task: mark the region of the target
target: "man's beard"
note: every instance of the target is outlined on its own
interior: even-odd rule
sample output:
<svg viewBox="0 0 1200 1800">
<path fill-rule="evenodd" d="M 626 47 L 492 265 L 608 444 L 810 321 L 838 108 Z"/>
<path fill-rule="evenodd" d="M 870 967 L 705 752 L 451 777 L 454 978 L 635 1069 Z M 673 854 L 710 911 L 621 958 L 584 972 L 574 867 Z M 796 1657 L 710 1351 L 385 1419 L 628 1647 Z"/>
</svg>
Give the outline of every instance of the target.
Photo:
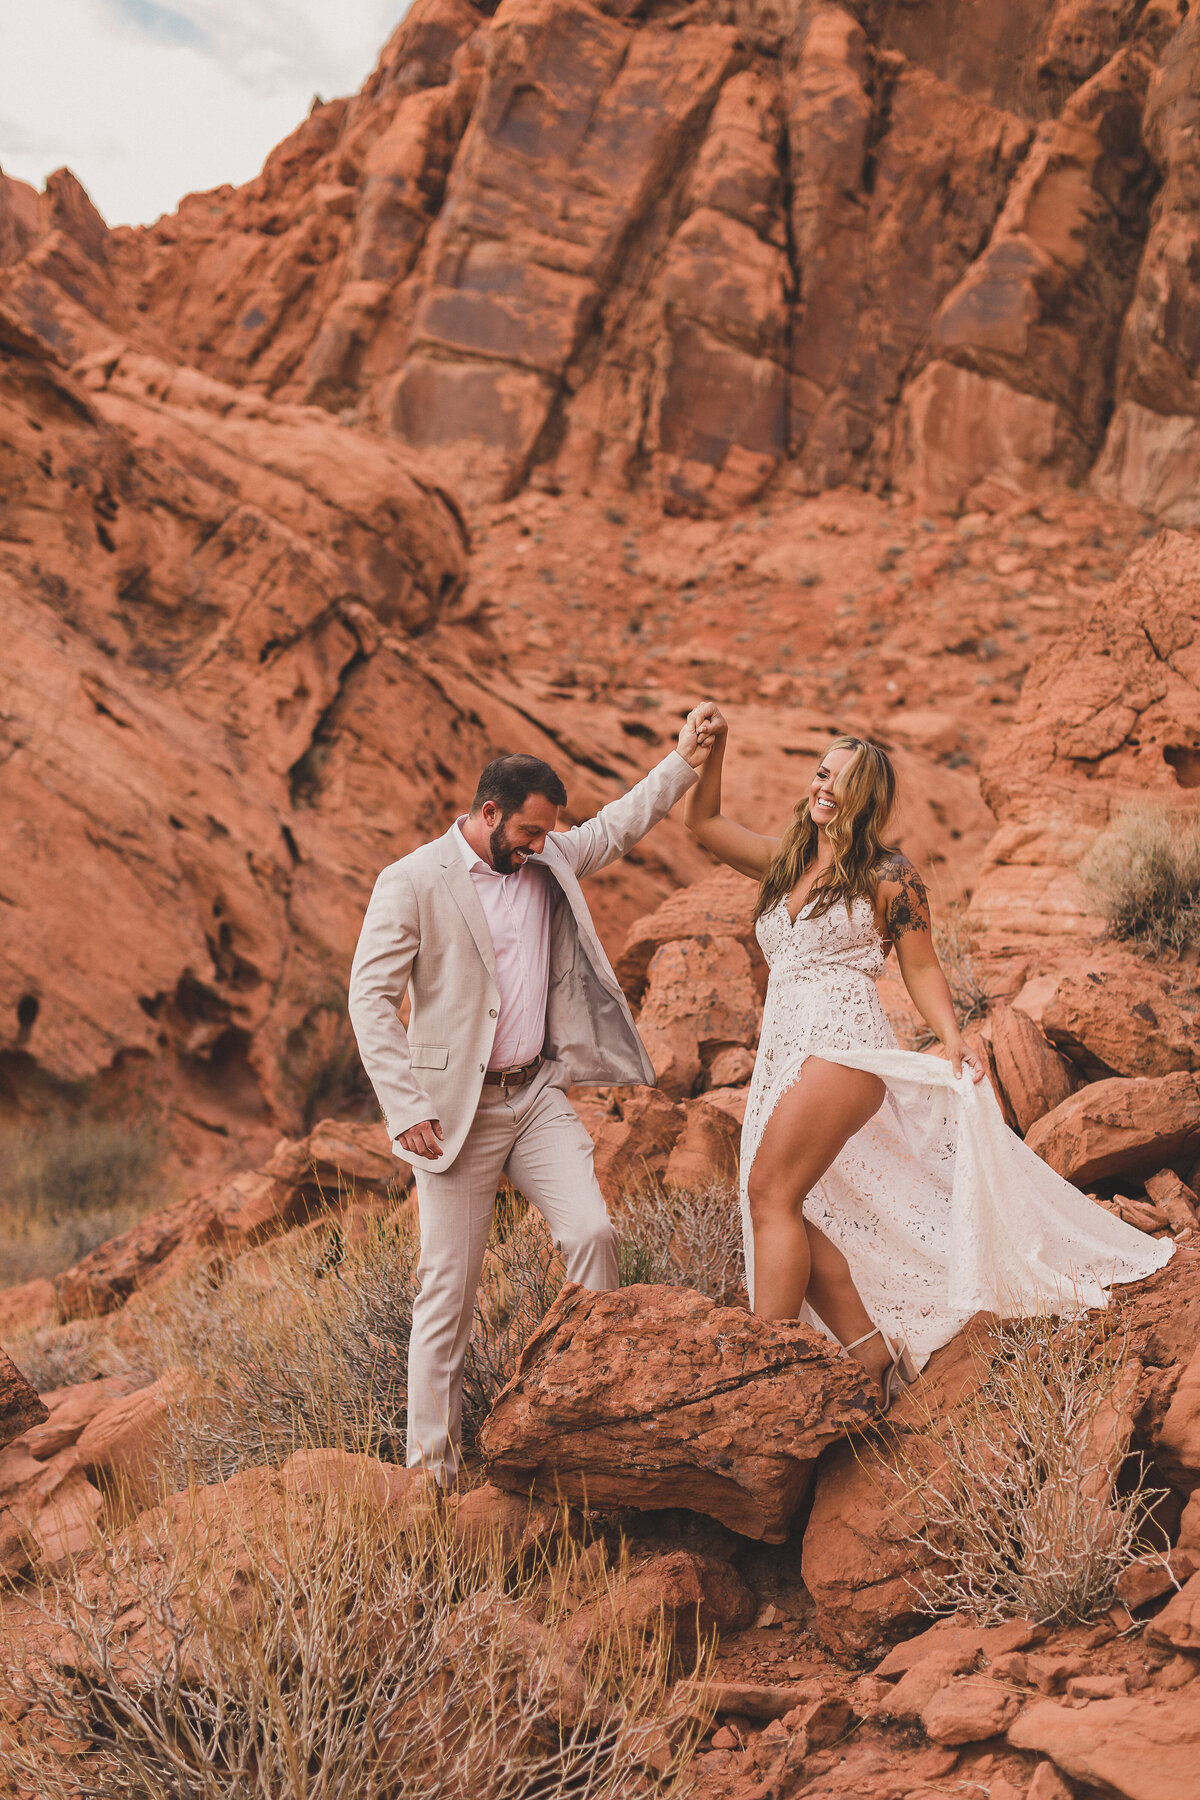
<svg viewBox="0 0 1200 1800">
<path fill-rule="evenodd" d="M 504 820 L 501 820 L 493 829 L 489 837 L 489 853 L 493 868 L 500 874 L 505 875 L 516 872 L 524 863 L 515 860 L 514 853 L 516 847 L 508 841 Z"/>
</svg>

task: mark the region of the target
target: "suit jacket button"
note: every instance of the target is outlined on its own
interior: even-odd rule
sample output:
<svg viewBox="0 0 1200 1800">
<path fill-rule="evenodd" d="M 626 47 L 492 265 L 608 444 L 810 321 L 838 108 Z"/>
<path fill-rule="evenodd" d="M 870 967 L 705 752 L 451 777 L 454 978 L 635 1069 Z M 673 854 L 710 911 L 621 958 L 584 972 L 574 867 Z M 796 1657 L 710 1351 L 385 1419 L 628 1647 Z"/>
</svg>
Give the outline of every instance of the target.
<svg viewBox="0 0 1200 1800">
<path fill-rule="evenodd" d="M 480 1072 L 485 1072 L 485 1065 L 479 1065 Z"/>
<path fill-rule="evenodd" d="M 489 1016 L 494 1019 L 498 1017 L 498 1010 L 494 1008 L 489 1010 Z"/>
</svg>

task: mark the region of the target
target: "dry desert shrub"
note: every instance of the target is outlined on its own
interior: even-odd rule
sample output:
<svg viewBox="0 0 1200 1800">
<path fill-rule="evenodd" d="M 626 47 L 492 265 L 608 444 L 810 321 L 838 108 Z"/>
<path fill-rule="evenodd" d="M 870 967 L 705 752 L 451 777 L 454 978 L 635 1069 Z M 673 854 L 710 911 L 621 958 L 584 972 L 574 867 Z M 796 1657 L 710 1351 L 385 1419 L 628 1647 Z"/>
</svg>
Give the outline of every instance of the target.
<svg viewBox="0 0 1200 1800">
<path fill-rule="evenodd" d="M 714 1181 L 699 1189 L 669 1189 L 653 1183 L 628 1193 L 614 1212 L 620 1238 L 621 1285 L 641 1283 L 687 1286 L 718 1302 L 732 1297 L 745 1283 L 738 1190 L 728 1182 Z"/>
<path fill-rule="evenodd" d="M 921 1407 L 919 1384 L 905 1402 L 917 1414 L 914 1428 L 894 1438 L 889 1459 L 904 1481 L 914 1544 L 937 1559 L 934 1574 L 923 1576 L 919 1605 L 928 1613 L 967 1613 L 985 1624 L 1014 1616 L 1041 1622 L 1088 1621 L 1113 1603 L 1120 1572 L 1149 1548 L 1144 1540 L 1152 1499 L 1139 1459 L 1129 1457 L 1127 1403 L 1136 1369 L 1128 1360 L 1127 1343 L 1104 1314 L 1059 1318 L 1045 1315 L 1005 1322 L 976 1355 L 979 1381 L 973 1392 L 942 1416 Z"/>
<path fill-rule="evenodd" d="M 51 1121 L 39 1127 L 10 1130 L 0 1140 L 0 1287 L 55 1274 L 137 1221 L 152 1204 L 163 1204 L 160 1182 L 162 1145 L 151 1131 L 132 1131 L 110 1123 L 87 1121 Z"/>
<path fill-rule="evenodd" d="M 187 1368 L 200 1378 L 173 1404 L 169 1479 L 176 1487 L 190 1478 L 207 1484 L 263 1464 L 279 1464 L 306 1444 L 369 1452 L 403 1462 L 407 1351 L 418 1250 L 415 1234 L 401 1214 L 372 1220 L 361 1243 L 345 1245 L 335 1224 L 326 1232 L 293 1234 L 238 1260 L 226 1271 L 204 1269 L 163 1289 L 141 1305 L 123 1340 L 126 1367 L 152 1380 L 170 1368 Z"/>
<path fill-rule="evenodd" d="M 39 1394 L 93 1379 L 110 1371 L 112 1352 L 109 1334 L 111 1319 L 106 1317 L 71 1321 L 63 1325 L 40 1327 L 10 1334 L 5 1341 L 5 1349 Z"/>
<path fill-rule="evenodd" d="M 1168 951 L 1179 954 L 1200 941 L 1200 817 L 1188 818 L 1149 803 L 1123 808 L 1109 828 L 1099 836 L 1080 865 L 1081 878 L 1105 911 L 1110 935 L 1159 954 Z"/>
<path fill-rule="evenodd" d="M 523 1569 L 513 1570 L 495 1538 L 459 1542 L 443 1508 L 387 1498 L 384 1473 L 376 1465 L 288 1483 L 291 1470 L 222 1488 L 184 1492 L 40 1588 L 38 1624 L 0 1657 L 0 1697 L 14 1728 L 6 1748 L 9 1779 L 44 1800 L 469 1800 L 634 1800 L 685 1795 L 699 1727 L 672 1700 L 673 1655 L 661 1623 L 646 1635 L 623 1624 L 618 1591 L 626 1576 L 589 1557 L 564 1533 Z"/>
</svg>

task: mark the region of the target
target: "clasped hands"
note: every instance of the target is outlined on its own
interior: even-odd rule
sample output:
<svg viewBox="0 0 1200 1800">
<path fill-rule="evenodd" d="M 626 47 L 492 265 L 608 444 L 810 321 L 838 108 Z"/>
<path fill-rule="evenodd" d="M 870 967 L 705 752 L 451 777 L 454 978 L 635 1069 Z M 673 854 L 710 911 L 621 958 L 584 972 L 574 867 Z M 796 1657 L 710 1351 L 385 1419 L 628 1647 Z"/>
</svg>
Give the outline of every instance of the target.
<svg viewBox="0 0 1200 1800">
<path fill-rule="evenodd" d="M 680 730 L 677 744 L 678 752 L 692 768 L 698 769 L 703 766 L 717 740 L 727 729 L 727 724 L 717 704 L 709 699 L 701 702 L 689 711 Z"/>
</svg>

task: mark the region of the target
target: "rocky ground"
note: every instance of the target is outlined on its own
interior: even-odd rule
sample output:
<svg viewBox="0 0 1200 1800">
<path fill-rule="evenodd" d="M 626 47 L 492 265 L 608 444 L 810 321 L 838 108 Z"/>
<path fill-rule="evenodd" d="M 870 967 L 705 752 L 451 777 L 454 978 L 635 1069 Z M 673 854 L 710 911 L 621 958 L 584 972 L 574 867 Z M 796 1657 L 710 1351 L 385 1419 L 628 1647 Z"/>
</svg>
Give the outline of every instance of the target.
<svg viewBox="0 0 1200 1800">
<path fill-rule="evenodd" d="M 703 690 L 729 701 L 744 754 L 731 759 L 736 804 L 765 825 L 787 817 L 802 760 L 830 727 L 869 730 L 895 749 L 905 791 L 900 834 L 945 903 L 973 891 L 992 820 L 977 787 L 979 762 L 1053 642 L 1076 630 L 1156 523 L 1190 526 L 1195 427 L 1186 335 L 1196 217 L 1189 169 L 1196 24 L 1166 0 L 1114 8 L 1026 3 L 998 33 L 970 5 L 578 4 L 568 8 L 417 0 L 359 96 L 322 102 L 245 187 L 192 196 L 152 228 L 109 230 L 68 170 L 39 194 L 0 175 L 0 310 L 3 316 L 0 567 L 11 644 L 4 671 L 5 837 L 26 849 L 6 876 L 8 927 L 0 981 L 0 1097 L 10 1118 L 95 1115 L 155 1126 L 176 1191 L 267 1156 L 274 1137 L 362 1103 L 342 1008 L 346 964 L 374 873 L 453 817 L 485 757 L 518 742 L 560 763 L 578 816 L 627 784 L 670 742 L 672 719 Z M 608 943 L 705 863 L 671 825 L 593 892 Z M 1179 782 L 1195 780 L 1191 737 L 1161 744 Z"/>
</svg>

